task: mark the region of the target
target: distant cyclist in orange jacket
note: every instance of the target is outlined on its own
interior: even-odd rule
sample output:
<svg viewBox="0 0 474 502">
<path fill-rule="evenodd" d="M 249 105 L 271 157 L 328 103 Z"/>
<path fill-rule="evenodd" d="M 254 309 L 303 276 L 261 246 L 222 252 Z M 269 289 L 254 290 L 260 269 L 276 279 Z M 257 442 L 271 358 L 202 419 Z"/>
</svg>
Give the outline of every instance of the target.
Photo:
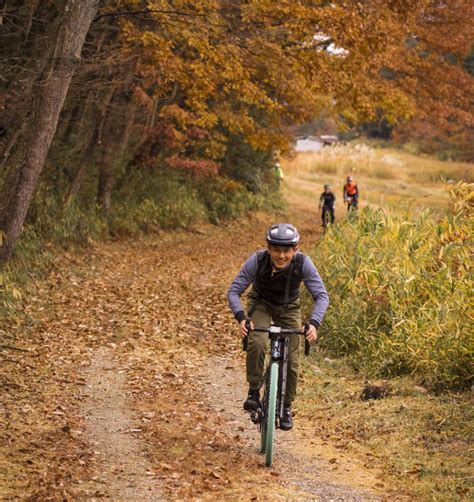
<svg viewBox="0 0 474 502">
<path fill-rule="evenodd" d="M 348 209 L 352 208 L 357 209 L 358 205 L 359 192 L 357 184 L 353 180 L 352 176 L 348 176 L 345 184 L 343 190 L 343 197 L 344 201 L 348 204 Z"/>
</svg>

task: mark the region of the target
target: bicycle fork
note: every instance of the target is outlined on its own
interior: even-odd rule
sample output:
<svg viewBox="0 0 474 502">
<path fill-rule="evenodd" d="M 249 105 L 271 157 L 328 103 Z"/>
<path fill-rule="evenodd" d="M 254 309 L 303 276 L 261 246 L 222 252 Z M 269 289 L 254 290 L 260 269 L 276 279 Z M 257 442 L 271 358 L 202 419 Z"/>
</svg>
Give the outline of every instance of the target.
<svg viewBox="0 0 474 502">
<path fill-rule="evenodd" d="M 279 365 L 280 365 L 278 382 L 277 405 L 276 415 L 277 423 L 277 427 L 279 427 L 279 422 L 284 413 L 284 404 L 285 406 L 284 398 L 286 394 L 287 380 L 288 355 L 289 353 L 289 338 L 286 338 L 272 341 L 271 357 L 273 361 L 279 361 Z"/>
<path fill-rule="evenodd" d="M 278 380 L 278 388 L 276 410 L 276 425 L 279 426 L 279 422 L 284 412 L 284 396 L 286 395 L 287 379 L 288 356 L 289 352 L 289 341 L 288 337 L 283 339 L 275 339 L 271 340 L 271 346 L 270 357 L 271 361 L 278 361 L 280 366 Z M 262 402 L 262 406 L 257 410 L 250 413 L 250 417 L 253 423 L 259 425 L 264 419 L 265 407 Z M 269 378 L 268 371 L 267 372 L 266 378 Z M 270 363 L 267 368 L 270 369 Z M 267 397 L 263 395 L 264 399 Z"/>
</svg>

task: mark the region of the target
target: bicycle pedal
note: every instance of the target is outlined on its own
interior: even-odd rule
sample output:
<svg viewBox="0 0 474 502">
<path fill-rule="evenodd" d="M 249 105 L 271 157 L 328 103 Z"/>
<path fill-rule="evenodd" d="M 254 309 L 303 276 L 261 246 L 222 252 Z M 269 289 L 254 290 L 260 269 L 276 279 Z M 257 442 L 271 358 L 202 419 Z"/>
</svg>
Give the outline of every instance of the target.
<svg viewBox="0 0 474 502">
<path fill-rule="evenodd" d="M 260 423 L 261 421 L 261 413 L 257 411 L 253 411 L 250 413 L 250 417 L 253 423 L 256 424 Z"/>
</svg>

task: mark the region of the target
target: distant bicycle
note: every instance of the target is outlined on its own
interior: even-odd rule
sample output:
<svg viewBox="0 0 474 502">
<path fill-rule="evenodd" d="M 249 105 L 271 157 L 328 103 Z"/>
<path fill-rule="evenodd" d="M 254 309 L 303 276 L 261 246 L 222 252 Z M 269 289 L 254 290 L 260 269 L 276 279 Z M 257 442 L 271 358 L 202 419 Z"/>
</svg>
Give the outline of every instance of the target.
<svg viewBox="0 0 474 502">
<path fill-rule="evenodd" d="M 323 225 L 324 229 L 327 229 L 328 227 L 332 222 L 331 212 L 331 208 L 325 206 L 324 205 L 322 209 L 322 213 Z"/>
<path fill-rule="evenodd" d="M 346 181 L 347 181 L 343 188 L 343 199 L 347 205 L 348 212 L 352 211 L 357 209 L 358 205 L 359 191 L 357 184 L 353 180 L 352 176 L 348 176 Z"/>
<path fill-rule="evenodd" d="M 286 389 L 289 342 L 289 336 L 304 336 L 309 326 L 305 325 L 304 329 L 290 329 L 274 326 L 251 329 L 249 320 L 246 329 L 256 332 L 268 332 L 271 343 L 270 360 L 266 371 L 264 392 L 260 408 L 250 413 L 251 420 L 260 429 L 261 441 L 260 453 L 265 454 L 265 466 L 270 467 L 273 462 L 274 441 L 275 429 L 279 428 L 279 424 L 284 413 L 284 409 Z M 309 355 L 310 344 L 305 338 L 305 355 Z M 247 350 L 248 337 L 243 338 L 243 349 Z"/>
<path fill-rule="evenodd" d="M 358 201 L 357 197 L 353 197 L 350 196 L 346 197 L 347 211 L 349 212 L 353 210 L 357 210 L 358 208 Z"/>
<path fill-rule="evenodd" d="M 323 228 L 327 230 L 329 223 L 334 224 L 335 220 L 335 209 L 336 197 L 329 184 L 324 184 L 324 190 L 321 194 L 319 200 L 319 209 L 322 210 L 322 216 Z"/>
</svg>

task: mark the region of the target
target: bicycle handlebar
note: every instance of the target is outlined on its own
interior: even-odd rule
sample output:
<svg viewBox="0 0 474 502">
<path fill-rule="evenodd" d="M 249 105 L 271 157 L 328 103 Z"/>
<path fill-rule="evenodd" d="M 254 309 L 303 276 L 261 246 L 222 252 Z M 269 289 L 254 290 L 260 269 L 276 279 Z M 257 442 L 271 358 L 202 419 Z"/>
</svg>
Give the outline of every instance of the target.
<svg viewBox="0 0 474 502">
<path fill-rule="evenodd" d="M 258 332 L 265 332 L 271 334 L 279 334 L 283 335 L 290 334 L 300 335 L 304 335 L 305 331 L 304 329 L 296 329 L 284 328 L 277 326 L 272 326 L 274 325 L 264 328 L 257 328 L 251 329 L 251 331 Z"/>
<path fill-rule="evenodd" d="M 250 320 L 246 320 L 246 325 L 248 332 L 252 331 L 257 332 L 262 332 L 270 334 L 288 335 L 292 334 L 297 335 L 305 335 L 309 328 L 309 324 L 306 322 L 303 329 L 298 329 L 284 328 L 277 326 L 272 325 L 268 327 L 262 328 L 258 328 L 250 329 Z M 243 351 L 247 351 L 248 347 L 248 333 L 242 340 Z M 310 344 L 305 337 L 305 348 L 304 352 L 306 356 L 309 355 L 310 349 Z"/>
</svg>

